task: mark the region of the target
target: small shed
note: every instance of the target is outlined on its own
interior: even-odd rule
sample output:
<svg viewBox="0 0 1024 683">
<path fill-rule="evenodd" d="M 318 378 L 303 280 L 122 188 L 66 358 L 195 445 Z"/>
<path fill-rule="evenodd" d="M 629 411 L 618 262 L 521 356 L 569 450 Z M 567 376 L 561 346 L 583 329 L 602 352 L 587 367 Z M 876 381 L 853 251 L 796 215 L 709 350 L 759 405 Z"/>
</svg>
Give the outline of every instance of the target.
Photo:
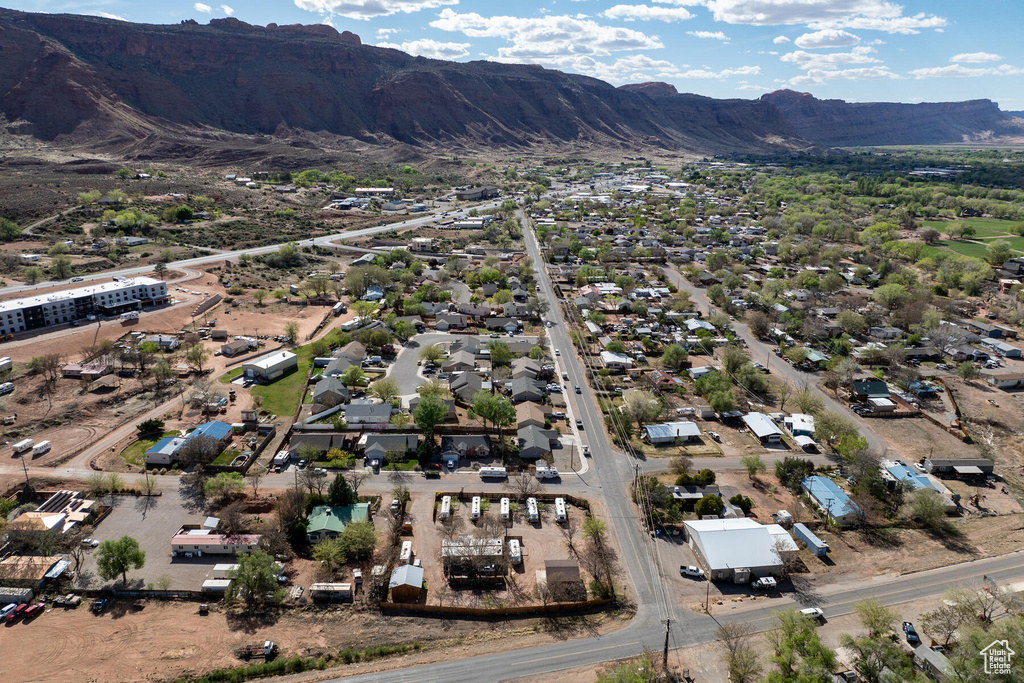
<svg viewBox="0 0 1024 683">
<path fill-rule="evenodd" d="M 422 567 L 407 564 L 396 568 L 392 572 L 389 584 L 392 602 L 414 602 L 419 599 L 422 591 L 424 571 Z"/>
</svg>

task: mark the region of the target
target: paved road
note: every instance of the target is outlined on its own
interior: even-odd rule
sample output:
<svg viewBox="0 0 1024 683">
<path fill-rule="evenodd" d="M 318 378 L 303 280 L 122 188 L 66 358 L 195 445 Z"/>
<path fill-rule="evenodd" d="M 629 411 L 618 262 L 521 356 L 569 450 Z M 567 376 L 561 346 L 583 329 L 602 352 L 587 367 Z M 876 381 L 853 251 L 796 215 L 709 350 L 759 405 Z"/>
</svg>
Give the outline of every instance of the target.
<svg viewBox="0 0 1024 683">
<path fill-rule="evenodd" d="M 746 342 L 749 355 L 753 361 L 760 362 L 770 369 L 772 374 L 787 381 L 796 392 L 806 385 L 822 398 L 827 409 L 846 416 L 855 422 L 872 451 L 880 455 L 887 451 L 887 444 L 870 429 L 866 422 L 850 410 L 847 404 L 838 401 L 829 394 L 819 388 L 817 376 L 813 373 L 805 372 L 774 355 L 775 346 L 763 342 L 750 332 L 749 327 L 744 323 L 737 321 L 732 324 L 736 334 Z M 707 312 L 718 311 L 708 298 L 705 290 L 696 287 L 673 269 L 668 267 L 664 269 L 669 280 L 678 288 L 689 292 L 691 299 L 700 310 Z"/>
</svg>

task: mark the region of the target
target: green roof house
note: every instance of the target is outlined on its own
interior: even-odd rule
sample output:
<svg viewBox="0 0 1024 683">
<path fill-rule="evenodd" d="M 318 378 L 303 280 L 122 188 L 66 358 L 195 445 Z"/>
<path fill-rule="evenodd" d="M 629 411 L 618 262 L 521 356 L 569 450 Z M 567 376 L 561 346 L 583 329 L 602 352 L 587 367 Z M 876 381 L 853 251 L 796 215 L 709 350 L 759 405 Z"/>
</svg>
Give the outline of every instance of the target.
<svg viewBox="0 0 1024 683">
<path fill-rule="evenodd" d="M 307 537 L 310 543 L 315 543 L 328 538 L 336 538 L 350 523 L 369 520 L 369 503 L 358 503 L 353 505 L 336 507 L 328 506 L 320 506 L 314 507 L 308 519 L 307 532 Z"/>
</svg>

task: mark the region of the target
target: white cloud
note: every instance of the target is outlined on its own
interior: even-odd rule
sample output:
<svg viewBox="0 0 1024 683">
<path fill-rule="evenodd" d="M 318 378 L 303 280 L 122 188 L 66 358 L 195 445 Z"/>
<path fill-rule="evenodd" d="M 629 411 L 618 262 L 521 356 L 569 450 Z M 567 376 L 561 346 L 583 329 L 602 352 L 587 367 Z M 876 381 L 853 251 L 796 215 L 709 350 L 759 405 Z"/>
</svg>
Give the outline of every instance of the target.
<svg viewBox="0 0 1024 683">
<path fill-rule="evenodd" d="M 687 34 L 702 39 L 713 39 L 725 42 L 729 42 L 730 39 L 721 31 L 716 32 L 704 31 L 688 31 Z"/>
<path fill-rule="evenodd" d="M 841 70 L 810 70 L 806 74 L 790 79 L 789 83 L 795 86 L 822 85 L 831 80 L 855 80 L 888 79 L 900 79 L 899 75 L 889 70 L 889 68 L 884 66 L 863 67 Z"/>
<path fill-rule="evenodd" d="M 799 47 L 807 49 L 836 48 L 848 47 L 859 44 L 861 39 L 857 36 L 844 30 L 832 29 L 825 29 L 817 32 L 803 34 L 795 39 L 794 43 Z"/>
<path fill-rule="evenodd" d="M 919 28 L 933 28 L 947 25 L 946 18 L 921 13 L 911 16 L 904 16 L 902 6 L 888 0 L 707 0 L 705 4 L 716 20 L 732 24 L 746 24 L 764 26 L 806 24 L 813 30 L 832 28 L 837 29 L 844 28 L 878 30 L 893 33 L 917 33 Z"/>
<path fill-rule="evenodd" d="M 705 66 L 704 68 L 686 71 L 679 73 L 677 77 L 685 79 L 722 79 L 734 76 L 748 76 L 760 74 L 761 66 L 744 66 L 733 69 L 724 69 L 720 71 L 714 71 Z"/>
<path fill-rule="evenodd" d="M 840 65 L 849 64 L 858 64 L 877 63 L 881 61 L 871 55 L 877 51 L 869 46 L 859 46 L 853 48 L 850 52 L 830 53 L 813 53 L 800 50 L 784 54 L 780 57 L 781 61 L 795 64 L 802 69 L 811 70 L 836 70 Z"/>
<path fill-rule="evenodd" d="M 736 90 L 745 91 L 752 91 L 767 92 L 769 88 L 762 86 L 754 84 L 750 84 L 745 82 L 741 82 L 736 88 Z"/>
<path fill-rule="evenodd" d="M 950 62 L 975 63 L 995 62 L 1002 61 L 1003 57 L 997 54 L 982 52 L 977 52 L 973 53 L 960 53 L 950 58 Z"/>
<path fill-rule="evenodd" d="M 656 7 L 645 5 L 621 5 L 616 5 L 601 13 L 605 17 L 611 19 L 620 19 L 628 21 L 637 20 L 658 20 L 668 22 L 691 19 L 694 15 L 684 8 L 680 7 Z"/>
<path fill-rule="evenodd" d="M 1016 67 L 1006 64 L 987 67 L 966 67 L 959 64 L 953 64 L 944 66 L 915 69 L 908 73 L 917 79 L 938 78 L 961 78 L 991 76 L 1014 76 L 1024 74 L 1024 68 Z"/>
<path fill-rule="evenodd" d="M 376 32 L 376 36 L 378 39 L 382 39 L 386 38 L 391 35 L 398 33 L 400 29 L 394 28 L 379 28 Z"/>
<path fill-rule="evenodd" d="M 467 48 L 471 45 L 467 43 L 443 42 L 427 39 L 419 40 L 409 41 L 398 44 L 384 43 L 378 43 L 377 47 L 396 49 L 414 55 L 438 59 L 452 60 L 469 55 Z"/>
<path fill-rule="evenodd" d="M 227 5 L 221 5 L 221 9 L 224 13 L 225 15 L 229 16 L 233 16 L 235 11 L 233 8 Z"/>
<path fill-rule="evenodd" d="M 788 43 L 792 41 L 788 36 L 781 35 L 774 38 L 773 43 L 778 44 Z"/>
<path fill-rule="evenodd" d="M 565 68 L 558 58 L 598 57 L 607 56 L 614 52 L 664 48 L 663 43 L 655 36 L 649 36 L 639 31 L 620 27 L 606 26 L 587 18 L 547 15 L 542 17 L 482 16 L 476 13 L 460 14 L 446 7 L 429 26 L 442 30 L 458 32 L 473 38 L 501 38 L 511 42 L 510 46 L 499 48 L 495 61 L 540 63 Z"/>
<path fill-rule="evenodd" d="M 408 13 L 450 5 L 458 4 L 458 0 L 294 0 L 295 5 L 302 9 L 324 15 L 338 15 L 353 19 L 369 20 L 375 17 L 388 16 L 399 13 Z"/>
<path fill-rule="evenodd" d="M 209 14 L 213 12 L 213 8 L 210 6 L 202 3 L 196 2 L 194 5 L 194 10 L 201 13 L 205 13 Z"/>
</svg>

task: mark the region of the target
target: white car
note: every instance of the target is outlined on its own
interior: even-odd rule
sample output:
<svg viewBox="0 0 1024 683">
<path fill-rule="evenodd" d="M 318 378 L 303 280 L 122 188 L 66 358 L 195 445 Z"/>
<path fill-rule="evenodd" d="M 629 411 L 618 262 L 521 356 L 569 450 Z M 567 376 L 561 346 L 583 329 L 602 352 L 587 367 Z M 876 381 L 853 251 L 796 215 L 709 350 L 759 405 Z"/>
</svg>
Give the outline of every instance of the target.
<svg viewBox="0 0 1024 683">
<path fill-rule="evenodd" d="M 704 574 L 703 570 L 698 567 L 694 566 L 680 566 L 680 572 L 681 576 L 687 576 L 697 578 L 703 578 Z"/>
<path fill-rule="evenodd" d="M 812 607 L 799 610 L 800 614 L 811 619 L 818 620 L 824 619 L 824 614 L 822 609 L 816 607 Z"/>
<path fill-rule="evenodd" d="M 555 357 L 560 356 L 560 350 L 556 349 L 555 352 Z"/>
<path fill-rule="evenodd" d="M 99 541 L 91 538 L 86 538 L 81 541 L 83 547 L 95 548 L 99 546 Z"/>
</svg>

